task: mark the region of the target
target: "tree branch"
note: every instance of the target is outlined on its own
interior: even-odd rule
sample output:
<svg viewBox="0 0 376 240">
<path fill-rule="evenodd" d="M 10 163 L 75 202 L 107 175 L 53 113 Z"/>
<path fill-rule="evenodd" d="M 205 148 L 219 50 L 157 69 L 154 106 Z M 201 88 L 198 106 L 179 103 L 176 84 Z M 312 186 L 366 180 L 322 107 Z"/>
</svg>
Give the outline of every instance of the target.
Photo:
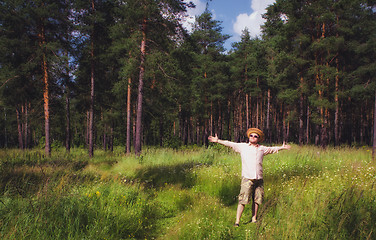
<svg viewBox="0 0 376 240">
<path fill-rule="evenodd" d="M 179 80 L 176 78 L 172 77 L 167 74 L 166 73 L 163 68 L 160 64 L 158 64 L 158 68 L 162 71 L 163 75 L 164 75 L 169 78 L 175 80 Z"/>
<path fill-rule="evenodd" d="M 9 81 L 14 79 L 20 76 L 18 75 L 15 76 L 6 80 L 0 87 L 0 89 Z"/>
</svg>

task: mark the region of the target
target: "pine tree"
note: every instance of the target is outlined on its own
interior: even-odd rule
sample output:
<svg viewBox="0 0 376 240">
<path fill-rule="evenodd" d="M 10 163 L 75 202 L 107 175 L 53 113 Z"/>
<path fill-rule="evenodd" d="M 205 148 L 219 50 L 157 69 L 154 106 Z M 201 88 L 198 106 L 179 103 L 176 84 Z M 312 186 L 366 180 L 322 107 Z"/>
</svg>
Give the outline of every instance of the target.
<svg viewBox="0 0 376 240">
<path fill-rule="evenodd" d="M 18 1 L 4 1 L 0 4 L 4 10 L 5 17 L 2 26 L 10 29 L 4 37 L 6 40 L 12 42 L 6 48 L 13 57 L 6 59 L 3 63 L 7 62 L 8 70 L 16 71 L 22 76 L 13 75 L 15 80 L 19 77 L 27 79 L 30 84 L 34 83 L 33 79 L 41 79 L 44 108 L 45 129 L 44 133 L 45 137 L 45 151 L 46 155 L 50 155 L 51 151 L 50 140 L 50 123 L 51 119 L 50 112 L 50 102 L 54 99 L 51 90 L 51 88 L 60 76 L 53 70 L 52 66 L 57 65 L 59 61 L 62 57 L 60 53 L 64 46 L 67 24 L 67 1 L 41 1 L 37 0 L 28 2 Z M 28 122 L 28 110 L 30 106 L 29 101 L 25 99 L 22 107 L 17 110 L 19 118 L 19 123 L 21 123 L 21 114 L 25 114 L 24 118 L 26 122 L 19 132 L 24 132 L 26 141 L 21 144 L 22 137 L 19 137 L 21 145 L 27 145 Z M 28 86 L 24 81 L 23 86 L 27 88 Z M 15 47 L 19 44 L 19 49 L 10 47 Z M 16 89 L 12 87 L 12 91 Z M 36 86 L 40 83 L 35 83 Z"/>
<path fill-rule="evenodd" d="M 79 54 L 78 59 L 79 63 L 78 76 L 77 82 L 84 96 L 91 96 L 83 100 L 87 113 L 87 144 L 89 152 L 89 156 L 93 158 L 94 152 L 94 148 L 97 130 L 96 122 L 101 118 L 95 119 L 95 113 L 101 111 L 100 102 L 103 98 L 100 93 L 107 93 L 108 89 L 111 89 L 112 85 L 108 77 L 108 73 L 111 72 L 111 66 L 113 62 L 108 60 L 108 56 L 111 43 L 109 35 L 110 28 L 113 23 L 113 1 L 93 1 L 76 1 L 75 6 L 76 18 L 79 35 L 76 40 L 78 42 Z M 97 88 L 99 91 L 95 92 Z M 88 84 L 90 89 L 87 88 Z"/>
<path fill-rule="evenodd" d="M 245 125 L 243 122 L 239 123 L 240 129 L 236 130 L 236 132 L 244 132 L 252 126 L 261 128 L 265 125 L 261 121 L 262 95 L 263 92 L 268 92 L 267 81 L 266 83 L 267 72 L 267 68 L 266 50 L 264 45 L 259 38 L 251 39 L 248 29 L 245 29 L 241 37 L 241 42 L 233 44 L 232 63 L 232 74 L 233 82 L 238 82 L 237 84 L 238 92 L 236 101 L 238 104 L 245 103 L 245 106 L 241 106 L 240 113 L 245 112 Z M 267 128 L 266 133 L 268 136 L 269 132 L 269 128 Z"/>
<path fill-rule="evenodd" d="M 141 2 L 140 11 L 140 17 L 138 21 L 140 27 L 141 37 L 140 51 L 139 80 L 138 84 L 136 128 L 135 147 L 135 154 L 138 155 L 141 153 L 142 133 L 142 122 L 144 91 L 146 53 L 154 48 L 159 49 L 164 46 L 170 40 L 168 39 L 175 35 L 180 23 L 178 21 L 178 15 L 186 11 L 187 4 L 180 0 L 168 1 L 159 1 L 159 3 L 146 0 Z"/>
<path fill-rule="evenodd" d="M 196 117 L 197 125 L 201 127 L 204 142 L 207 144 L 207 136 L 221 129 L 221 122 L 217 119 L 223 117 L 224 110 L 220 107 L 228 104 L 222 104 L 223 98 L 227 92 L 229 68 L 226 62 L 226 58 L 223 54 L 224 50 L 223 43 L 230 37 L 221 33 L 222 29 L 221 22 L 213 19 L 212 15 L 207 8 L 200 16 L 197 16 L 193 29 L 193 33 L 191 35 L 192 41 L 196 43 L 195 58 L 195 67 L 194 76 L 192 84 L 192 93 L 195 97 L 193 108 L 194 114 Z"/>
<path fill-rule="evenodd" d="M 289 91 L 279 91 L 279 97 L 289 92 L 293 93 L 295 88 L 300 90 L 299 129 L 299 142 L 302 143 L 304 110 L 304 104 L 307 104 L 306 115 L 314 125 L 316 129 L 312 132 L 316 135 L 314 143 L 326 146 L 333 134 L 336 144 L 339 143 L 343 130 L 342 125 L 347 123 L 340 122 L 340 108 L 346 104 L 350 106 L 347 100 L 349 95 L 344 93 L 354 85 L 354 81 L 346 83 L 346 79 L 352 78 L 350 73 L 361 66 L 357 58 L 362 53 L 356 52 L 354 46 L 360 45 L 373 34 L 367 34 L 369 28 L 365 27 L 370 21 L 371 14 L 369 4 L 363 1 L 344 1 L 278 1 L 273 6 L 269 7 L 266 15 L 267 19 L 264 29 L 266 39 L 271 43 L 274 54 L 273 59 L 277 71 L 275 76 L 288 77 Z M 341 115 L 350 116 L 354 114 L 350 111 Z M 294 99 L 295 94 L 287 95 L 288 99 Z M 278 62 L 278 58 L 286 56 L 285 60 Z M 331 119 L 334 114 L 334 123 Z M 308 128 L 309 121 L 305 124 Z M 349 124 L 346 128 L 351 129 Z M 349 119 L 348 123 L 354 121 Z M 348 106 L 348 110 L 353 108 Z"/>
</svg>

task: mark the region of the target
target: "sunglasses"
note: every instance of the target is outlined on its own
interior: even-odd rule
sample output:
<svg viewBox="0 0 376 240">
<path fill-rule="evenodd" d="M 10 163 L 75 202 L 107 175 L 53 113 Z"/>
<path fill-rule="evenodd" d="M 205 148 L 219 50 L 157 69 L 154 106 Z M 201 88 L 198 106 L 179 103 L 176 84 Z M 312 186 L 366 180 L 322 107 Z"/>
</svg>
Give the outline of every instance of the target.
<svg viewBox="0 0 376 240">
<path fill-rule="evenodd" d="M 260 137 L 257 135 L 251 135 L 253 134 L 249 135 L 249 137 L 258 138 Z"/>
</svg>

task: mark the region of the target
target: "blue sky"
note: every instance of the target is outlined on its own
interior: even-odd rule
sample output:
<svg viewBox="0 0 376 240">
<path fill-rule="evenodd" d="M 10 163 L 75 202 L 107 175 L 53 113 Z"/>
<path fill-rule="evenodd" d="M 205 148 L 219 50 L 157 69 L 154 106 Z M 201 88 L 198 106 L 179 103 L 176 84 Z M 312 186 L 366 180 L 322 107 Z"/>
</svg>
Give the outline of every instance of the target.
<svg viewBox="0 0 376 240">
<path fill-rule="evenodd" d="M 231 43 L 240 41 L 240 36 L 242 31 L 246 26 L 250 32 L 252 37 L 260 36 L 260 25 L 262 25 L 264 21 L 261 16 L 265 12 L 265 8 L 269 5 L 274 3 L 276 0 L 213 0 L 209 2 L 209 9 L 212 13 L 215 20 L 222 21 L 223 34 L 228 34 L 233 37 L 226 41 L 225 46 L 227 50 L 231 50 Z M 186 0 L 187 2 L 192 1 L 196 6 L 196 8 L 188 10 L 189 17 L 187 22 L 194 22 L 194 16 L 200 15 L 205 10 L 206 6 L 207 0 Z M 187 29 L 189 24 L 186 23 Z"/>
</svg>

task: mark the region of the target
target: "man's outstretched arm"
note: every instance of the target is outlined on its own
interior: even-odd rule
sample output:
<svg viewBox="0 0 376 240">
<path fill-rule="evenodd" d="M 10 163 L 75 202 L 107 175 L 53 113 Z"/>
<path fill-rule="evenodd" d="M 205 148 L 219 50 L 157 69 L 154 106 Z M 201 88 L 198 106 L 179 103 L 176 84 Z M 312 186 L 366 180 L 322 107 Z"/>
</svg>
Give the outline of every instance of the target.
<svg viewBox="0 0 376 240">
<path fill-rule="evenodd" d="M 219 141 L 219 139 L 216 133 L 215 136 L 209 136 L 208 138 L 209 142 L 218 143 Z"/>
<path fill-rule="evenodd" d="M 284 141 L 282 146 L 269 147 L 265 147 L 266 150 L 264 151 L 264 155 L 276 153 L 278 153 L 278 151 L 283 150 L 290 150 L 291 148 L 291 146 L 290 145 L 286 145 Z"/>
<path fill-rule="evenodd" d="M 281 149 L 282 150 L 290 150 L 291 149 L 291 145 L 286 145 L 284 141 L 282 146 Z"/>
<path fill-rule="evenodd" d="M 208 138 L 209 142 L 218 143 L 225 146 L 233 148 L 235 151 L 239 151 L 238 147 L 239 149 L 238 143 L 233 142 L 226 140 L 222 140 L 218 138 L 217 134 L 214 135 L 216 136 L 209 136 Z"/>
</svg>

